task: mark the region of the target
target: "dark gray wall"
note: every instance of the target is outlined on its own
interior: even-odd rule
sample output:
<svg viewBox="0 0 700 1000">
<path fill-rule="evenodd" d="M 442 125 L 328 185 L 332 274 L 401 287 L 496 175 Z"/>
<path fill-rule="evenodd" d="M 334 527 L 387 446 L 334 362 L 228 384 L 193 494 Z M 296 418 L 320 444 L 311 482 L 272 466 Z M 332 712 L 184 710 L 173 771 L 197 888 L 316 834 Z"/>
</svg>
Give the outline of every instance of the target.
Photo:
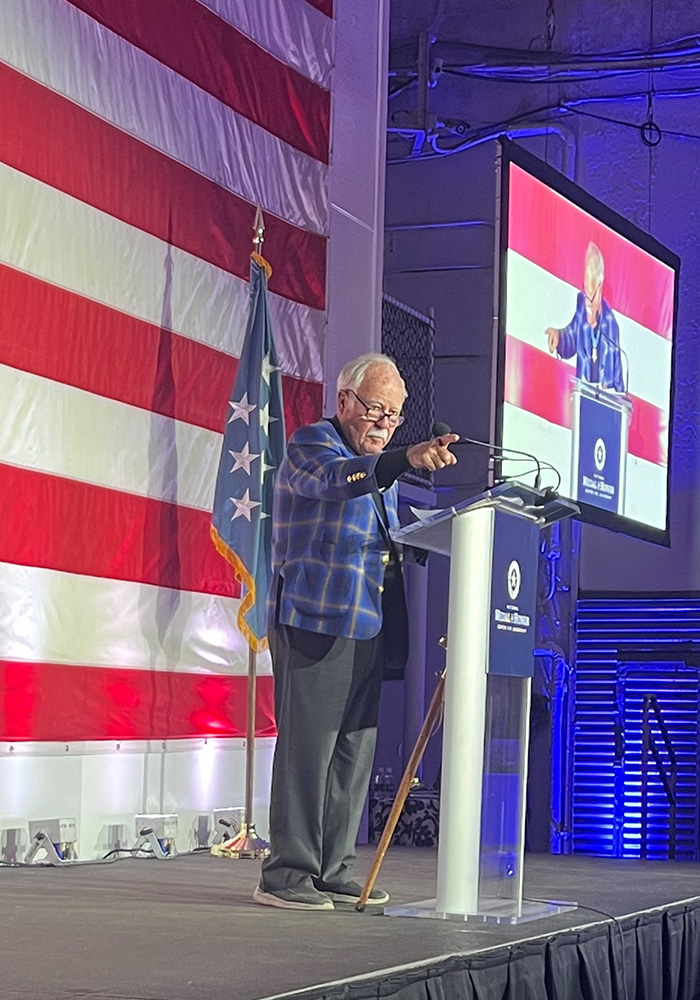
<svg viewBox="0 0 700 1000">
<path fill-rule="evenodd" d="M 671 548 L 667 550 L 589 526 L 582 531 L 580 585 L 586 590 L 700 590 L 698 444 L 699 355 L 698 332 L 698 176 L 700 169 L 700 57 L 683 70 L 659 70 L 609 78 L 596 74 L 589 80 L 530 83 L 464 79 L 441 71 L 429 96 L 430 109 L 441 120 L 465 121 L 468 135 L 522 115 L 516 130 L 556 130 L 518 141 L 679 254 L 682 262 L 678 317 L 676 411 L 672 432 Z M 386 202 L 385 289 L 422 312 L 434 307 L 436 322 L 436 416 L 467 434 L 479 437 L 488 435 L 492 320 L 495 175 L 493 142 L 447 156 L 430 155 L 408 160 L 412 144 L 402 134 L 390 136 Z M 392 0 L 392 67 L 398 71 L 390 86 L 402 82 L 401 72 L 415 64 L 417 32 L 430 30 L 437 40 L 433 49 L 448 65 L 490 58 L 507 64 L 508 54 L 469 50 L 464 45 L 510 46 L 535 55 L 547 49 L 547 0 L 501 0 L 487 4 L 449 0 Z M 657 46 L 697 31 L 700 15 L 696 5 L 660 0 L 651 0 L 616 0 L 616 4 L 554 0 L 548 7 L 554 12 L 552 50 L 591 57 L 617 50 Z M 415 123 L 416 86 L 410 85 L 390 101 L 390 125 L 398 129 Z M 438 478 L 440 484 L 468 488 L 484 471 L 471 459 Z M 647 92 L 653 85 L 652 115 L 664 134 L 655 149 L 643 144 L 638 127 L 648 116 Z M 585 99 L 573 113 L 564 114 L 537 109 Z M 665 96 L 676 88 L 688 92 L 683 96 Z M 456 144 L 461 138 L 454 134 L 442 142 Z"/>
</svg>

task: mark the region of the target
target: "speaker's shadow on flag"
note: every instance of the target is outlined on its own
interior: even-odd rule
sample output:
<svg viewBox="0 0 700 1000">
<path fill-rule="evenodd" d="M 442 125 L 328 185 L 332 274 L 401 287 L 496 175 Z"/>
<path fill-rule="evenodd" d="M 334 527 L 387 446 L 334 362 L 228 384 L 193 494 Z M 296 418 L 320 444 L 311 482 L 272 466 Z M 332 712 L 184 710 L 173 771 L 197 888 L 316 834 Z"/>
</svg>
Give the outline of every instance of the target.
<svg viewBox="0 0 700 1000">
<path fill-rule="evenodd" d="M 181 571 L 178 493 L 178 459 L 175 416 L 176 388 L 173 370 L 172 295 L 173 266 L 172 247 L 168 245 L 164 266 L 165 274 L 158 350 L 154 375 L 149 436 L 148 461 L 149 496 L 160 498 L 160 502 L 148 503 L 144 528 L 144 577 L 156 581 L 155 603 L 150 593 L 141 603 L 141 619 L 143 636 L 150 650 L 150 671 L 172 675 L 179 660 L 181 638 L 171 635 L 166 639 L 181 602 Z M 156 686 L 154 675 L 153 697 L 150 713 L 154 734 L 161 724 L 165 724 L 164 737 L 170 733 L 169 719 L 173 696 L 170 679 Z M 167 693 L 165 704 L 161 704 L 164 689 Z"/>
</svg>

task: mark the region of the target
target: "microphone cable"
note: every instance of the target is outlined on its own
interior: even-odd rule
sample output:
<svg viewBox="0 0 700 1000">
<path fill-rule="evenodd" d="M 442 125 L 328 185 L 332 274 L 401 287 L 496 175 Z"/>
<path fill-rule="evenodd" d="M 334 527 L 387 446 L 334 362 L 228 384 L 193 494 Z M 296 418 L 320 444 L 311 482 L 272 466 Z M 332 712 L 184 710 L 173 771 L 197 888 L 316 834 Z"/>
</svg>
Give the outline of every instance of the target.
<svg viewBox="0 0 700 1000">
<path fill-rule="evenodd" d="M 521 450 L 493 444 L 480 440 L 461 436 L 456 444 L 469 444 L 500 452 L 502 457 L 507 458 L 507 454 L 521 456 L 517 459 L 509 459 L 514 461 L 526 459 L 535 463 L 536 473 L 534 488 L 540 489 L 542 468 L 552 470 L 557 477 L 556 485 L 552 488 L 554 493 L 558 491 L 562 478 L 559 470 L 550 463 L 541 461 L 536 455 Z M 432 437 L 439 437 L 443 435 L 452 433 L 450 426 L 443 421 L 437 421 L 432 424 L 431 433 Z"/>
</svg>

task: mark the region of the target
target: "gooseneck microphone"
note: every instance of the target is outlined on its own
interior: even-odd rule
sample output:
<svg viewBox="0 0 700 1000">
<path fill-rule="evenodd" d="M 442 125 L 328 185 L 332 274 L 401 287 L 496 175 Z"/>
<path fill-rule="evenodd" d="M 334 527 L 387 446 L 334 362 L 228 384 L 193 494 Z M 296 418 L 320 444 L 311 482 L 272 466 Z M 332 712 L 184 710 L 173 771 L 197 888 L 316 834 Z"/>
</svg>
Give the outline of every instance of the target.
<svg viewBox="0 0 700 1000">
<path fill-rule="evenodd" d="M 534 462 L 537 470 L 534 486 L 535 489 L 540 489 L 542 467 L 541 462 L 534 454 L 528 453 L 521 450 L 496 445 L 483 441 L 466 437 L 460 436 L 457 444 L 466 444 L 473 445 L 489 449 L 491 451 L 498 451 L 504 456 L 507 454 L 519 455 L 527 458 Z M 451 428 L 445 422 L 437 421 L 432 425 L 431 432 L 432 437 L 439 437 L 443 435 L 452 433 Z"/>
<path fill-rule="evenodd" d="M 611 350 L 617 350 L 625 360 L 626 374 L 621 365 L 623 384 L 623 388 L 622 392 L 629 396 L 629 372 L 630 368 L 628 355 L 618 342 L 616 342 L 601 330 L 601 339 L 610 345 Z M 615 388 L 614 387 L 601 387 L 604 388 Z"/>
</svg>

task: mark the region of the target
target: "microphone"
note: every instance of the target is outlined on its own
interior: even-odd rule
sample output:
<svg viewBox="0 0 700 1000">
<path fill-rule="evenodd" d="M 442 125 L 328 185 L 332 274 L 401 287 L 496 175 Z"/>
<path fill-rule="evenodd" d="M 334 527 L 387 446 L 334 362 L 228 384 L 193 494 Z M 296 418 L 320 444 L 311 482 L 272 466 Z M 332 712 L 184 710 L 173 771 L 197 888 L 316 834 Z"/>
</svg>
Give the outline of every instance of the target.
<svg viewBox="0 0 700 1000">
<path fill-rule="evenodd" d="M 501 452 L 501 454 L 508 453 L 525 457 L 533 461 L 537 469 L 534 487 L 536 489 L 540 489 L 541 475 L 542 468 L 540 460 L 533 454 L 517 449 L 509 448 L 466 437 L 460 436 L 459 440 L 456 444 L 467 444 L 474 445 Z M 445 422 L 437 421 L 432 424 L 431 433 L 432 437 L 439 437 L 446 434 L 452 433 L 451 428 Z M 551 493 L 557 493 L 554 489 Z"/>
<path fill-rule="evenodd" d="M 629 372 L 630 368 L 628 355 L 618 342 L 616 342 L 601 330 L 600 335 L 602 340 L 608 344 L 612 350 L 617 350 L 625 360 L 626 364 L 626 375 L 620 364 L 623 383 L 623 387 L 622 392 L 629 396 Z"/>
</svg>

